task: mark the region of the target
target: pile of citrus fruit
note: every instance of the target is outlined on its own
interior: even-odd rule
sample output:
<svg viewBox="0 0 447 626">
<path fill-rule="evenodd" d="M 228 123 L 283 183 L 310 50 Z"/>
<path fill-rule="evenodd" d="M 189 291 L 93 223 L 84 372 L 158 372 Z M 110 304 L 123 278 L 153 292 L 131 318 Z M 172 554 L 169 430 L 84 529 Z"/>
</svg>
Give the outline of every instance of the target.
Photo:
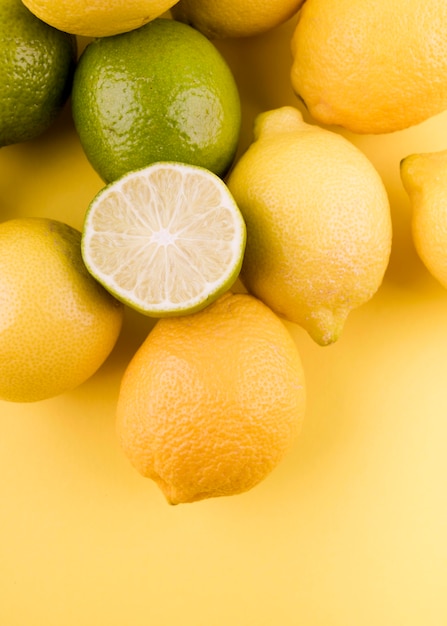
<svg viewBox="0 0 447 626">
<path fill-rule="evenodd" d="M 121 330 L 125 306 L 158 320 L 128 365 L 119 390 L 116 430 L 124 453 L 140 473 L 154 480 L 172 504 L 246 492 L 266 477 L 292 447 L 305 414 L 306 386 L 300 356 L 283 320 L 300 325 L 319 346 L 338 341 L 350 312 L 370 300 L 380 287 L 388 265 L 393 240 L 389 199 L 380 175 L 362 151 L 328 124 L 356 133 L 388 133 L 414 125 L 447 108 L 446 55 L 447 8 L 432 0 L 410 13 L 403 0 L 390 4 L 383 0 L 373 13 L 367 1 L 331 3 L 327 0 L 255 0 L 240 5 L 236 0 L 143 0 L 131 3 L 76 0 L 0 0 L 0 143 L 4 146 L 35 139 L 50 126 L 67 102 L 84 155 L 105 184 L 86 209 L 82 232 L 51 218 L 16 218 L 0 223 L 0 399 L 26 403 L 49 398 L 79 386 L 94 374 L 112 352 Z M 291 44 L 290 85 L 307 108 L 313 122 L 305 122 L 298 108 L 289 105 L 260 113 L 254 121 L 252 144 L 242 154 L 238 153 L 242 119 L 238 84 L 214 39 L 255 36 L 279 26 L 294 15 L 299 19 Z M 414 205 L 413 234 L 418 253 L 436 278 L 447 287 L 447 157 L 444 153 L 408 156 L 401 164 L 402 181 Z M 242 289 L 231 290 L 239 278 Z"/>
</svg>

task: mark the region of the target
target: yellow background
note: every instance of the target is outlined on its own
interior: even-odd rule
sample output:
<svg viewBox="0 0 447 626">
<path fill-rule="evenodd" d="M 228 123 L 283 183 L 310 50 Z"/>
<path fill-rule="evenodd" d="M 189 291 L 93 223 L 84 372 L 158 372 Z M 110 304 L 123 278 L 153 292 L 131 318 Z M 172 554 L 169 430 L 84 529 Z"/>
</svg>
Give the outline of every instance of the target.
<svg viewBox="0 0 447 626">
<path fill-rule="evenodd" d="M 341 339 L 332 347 L 320 348 L 299 328 L 288 324 L 300 350 L 307 377 L 308 410 L 302 435 L 287 458 L 262 484 L 244 495 L 170 507 L 155 484 L 137 475 L 118 448 L 114 430 L 114 412 L 120 379 L 125 366 L 153 323 L 127 310 L 125 325 L 115 351 L 95 376 L 76 390 L 50 400 L 29 405 L 0 403 L 0 620 L 1 626 L 441 626 L 447 624 L 447 294 L 428 274 L 416 256 L 411 240 L 409 203 L 399 178 L 399 160 L 410 153 L 447 149 L 447 113 L 406 131 L 380 137 L 349 137 L 371 158 L 384 180 L 390 195 L 394 228 L 393 254 L 383 285 L 372 301 L 351 314 Z M 86 206 L 103 185 L 86 160 L 73 130 L 68 106 L 53 128 L 37 141 L 2 149 L 0 156 L 0 207 L 2 219 L 24 214 L 58 218 L 80 228 Z M 242 94 L 244 119 L 240 150 L 249 144 L 254 115 L 285 104 L 300 106 L 289 85 L 291 22 L 261 37 L 218 44 L 233 70 Z"/>
</svg>

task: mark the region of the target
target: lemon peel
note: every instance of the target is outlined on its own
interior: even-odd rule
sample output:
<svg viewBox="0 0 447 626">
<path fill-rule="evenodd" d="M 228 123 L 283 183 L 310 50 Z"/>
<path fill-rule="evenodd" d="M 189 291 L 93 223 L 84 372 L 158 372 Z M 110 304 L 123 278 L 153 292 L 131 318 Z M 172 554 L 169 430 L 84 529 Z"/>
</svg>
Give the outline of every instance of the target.
<svg viewBox="0 0 447 626">
<path fill-rule="evenodd" d="M 253 142 L 235 165 L 228 179 L 228 185 L 244 217 L 247 227 L 247 245 L 240 277 L 246 288 L 283 317 L 304 327 L 317 343 L 328 346 L 339 338 L 350 311 L 368 301 L 381 285 L 388 264 L 391 247 L 391 218 L 387 192 L 377 171 L 361 151 L 341 135 L 306 123 L 298 109 L 287 106 L 260 114 L 255 121 Z"/>
</svg>

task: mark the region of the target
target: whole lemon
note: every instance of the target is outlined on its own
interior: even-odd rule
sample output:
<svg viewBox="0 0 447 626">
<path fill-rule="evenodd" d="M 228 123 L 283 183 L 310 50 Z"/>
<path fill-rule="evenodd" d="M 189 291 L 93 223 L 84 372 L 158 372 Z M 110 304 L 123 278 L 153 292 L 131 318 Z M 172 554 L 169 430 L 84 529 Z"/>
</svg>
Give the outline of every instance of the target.
<svg viewBox="0 0 447 626">
<path fill-rule="evenodd" d="M 411 223 L 413 239 L 417 253 L 430 273 L 445 287 L 447 287 L 447 150 L 437 152 L 416 154 L 409 155 L 402 160 L 400 168 L 401 178 L 405 189 L 408 193 L 412 210 L 412 219 Z"/>
<path fill-rule="evenodd" d="M 389 133 L 415 125 L 447 109 L 447 3 L 436 0 L 428 0 L 422 3 L 415 0 L 380 0 L 376 3 L 369 0 L 337 0 L 307 0 L 302 8 L 292 41 L 294 60 L 291 73 L 292 87 L 305 103 L 314 119 L 321 124 L 338 125 L 357 133 Z"/>
<path fill-rule="evenodd" d="M 117 431 L 122 448 L 131 462 L 142 475 L 155 481 L 171 504 L 186 503 L 213 497 L 235 495 L 251 489 L 268 475 L 291 447 L 300 429 L 305 409 L 305 383 L 300 357 L 295 343 L 285 326 L 270 309 L 250 295 L 227 293 L 204 310 L 191 315 L 159 320 L 128 366 L 121 383 L 117 411 Z"/>
<path fill-rule="evenodd" d="M 293 107 L 283 107 L 259 115 L 255 121 L 255 140 L 235 165 L 228 179 L 228 185 L 246 221 L 247 241 L 241 277 L 248 290 L 267 304 L 280 315 L 306 329 L 317 343 L 325 345 L 336 341 L 340 335 L 349 312 L 370 299 L 380 286 L 388 264 L 391 246 L 391 223 L 389 201 L 381 178 L 367 157 L 349 141 L 340 135 L 304 122 L 301 113 Z"/>
<path fill-rule="evenodd" d="M 72 389 L 84 382 L 99 368 L 113 348 L 120 332 L 124 308 L 92 278 L 83 264 L 80 251 L 81 233 L 66 224 L 46 218 L 17 218 L 1 223 L 0 229 L 0 398 L 7 401 L 28 402 L 46 399 Z"/>
<path fill-rule="evenodd" d="M 109 36 L 128 31 L 138 28 L 168 11 L 177 0 L 133 0 L 129 2 L 117 0 L 22 0 L 28 9 L 45 22 L 63 31 L 77 35 L 91 37 L 98 37 Z"/>
<path fill-rule="evenodd" d="M 0 147 L 32 139 L 43 133 L 53 122 L 65 103 L 70 93 L 76 60 L 77 41 L 73 36 L 55 29 L 35 17 L 23 4 L 20 0 L 0 0 Z"/>
<path fill-rule="evenodd" d="M 220 176 L 224 175 L 232 163 L 238 144 L 241 120 L 239 93 L 233 76 L 224 58 L 206 37 L 191 27 L 171 19 L 158 19 L 137 30 L 112 37 L 94 40 L 84 50 L 75 73 L 72 97 L 73 118 L 84 150 L 92 165 L 104 180 L 109 182 L 132 170 L 136 170 L 157 161 L 175 161 L 205 167 Z"/>
<path fill-rule="evenodd" d="M 171 12 L 175 19 L 189 23 L 210 38 L 230 38 L 254 36 L 272 29 L 287 21 L 298 11 L 304 0 L 249 0 L 242 3 L 237 0 L 181 0 L 172 7 Z"/>
</svg>

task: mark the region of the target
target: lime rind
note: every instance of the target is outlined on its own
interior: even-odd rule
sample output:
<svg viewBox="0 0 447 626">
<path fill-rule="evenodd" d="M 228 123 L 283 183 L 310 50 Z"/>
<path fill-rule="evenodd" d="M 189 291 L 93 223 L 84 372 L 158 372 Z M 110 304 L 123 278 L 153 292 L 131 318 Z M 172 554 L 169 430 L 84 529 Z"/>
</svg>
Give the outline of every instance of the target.
<svg viewBox="0 0 447 626">
<path fill-rule="evenodd" d="M 102 189 L 92 201 L 85 217 L 82 240 L 82 255 L 89 272 L 116 298 L 145 315 L 163 317 L 191 313 L 202 309 L 231 288 L 239 276 L 245 249 L 246 237 L 245 222 L 227 186 L 217 175 L 202 167 L 173 162 L 159 162 L 127 174 Z"/>
</svg>

